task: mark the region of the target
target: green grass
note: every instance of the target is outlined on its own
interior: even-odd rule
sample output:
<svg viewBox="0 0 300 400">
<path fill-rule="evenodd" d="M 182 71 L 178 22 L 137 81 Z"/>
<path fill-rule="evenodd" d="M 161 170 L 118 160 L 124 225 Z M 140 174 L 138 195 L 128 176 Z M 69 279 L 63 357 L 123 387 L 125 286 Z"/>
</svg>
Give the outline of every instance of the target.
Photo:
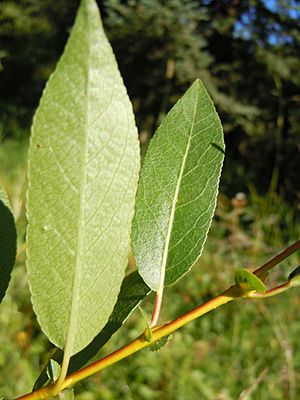
<svg viewBox="0 0 300 400">
<path fill-rule="evenodd" d="M 297 400 L 300 396 L 300 356 L 299 345 L 300 329 L 299 310 L 300 302 L 299 289 L 294 289 L 289 292 L 264 301 L 252 300 L 239 300 L 214 311 L 176 332 L 167 345 L 157 352 L 144 350 L 93 376 L 76 385 L 75 391 L 77 400 L 196 400 L 200 399 L 215 400 Z M 279 197 L 273 194 L 261 198 L 252 187 L 247 204 L 240 209 L 233 207 L 230 200 L 222 193 L 214 222 L 203 254 L 196 267 L 176 285 L 166 289 L 161 320 L 168 321 L 190 310 L 223 290 L 233 281 L 234 271 L 241 267 L 253 269 L 260 265 L 289 243 L 297 239 L 299 224 L 292 209 Z M 9 400 L 30 390 L 49 353 L 50 345 L 40 330 L 31 307 L 23 253 L 18 259 L 7 295 L 0 307 L 0 394 Z M 0 182 L 5 185 L 13 204 L 19 231 L 19 245 L 23 242 L 25 231 L 24 207 L 26 151 L 27 143 L 6 142 L 0 149 Z M 140 312 L 136 311 L 125 325 L 104 348 L 99 356 L 105 355 L 133 339 L 143 331 L 145 327 Z M 272 272 L 266 283 L 270 285 L 284 281 L 291 270 L 299 264 L 299 255 L 295 254 Z M 150 317 L 154 299 L 152 294 L 142 305 Z"/>
</svg>

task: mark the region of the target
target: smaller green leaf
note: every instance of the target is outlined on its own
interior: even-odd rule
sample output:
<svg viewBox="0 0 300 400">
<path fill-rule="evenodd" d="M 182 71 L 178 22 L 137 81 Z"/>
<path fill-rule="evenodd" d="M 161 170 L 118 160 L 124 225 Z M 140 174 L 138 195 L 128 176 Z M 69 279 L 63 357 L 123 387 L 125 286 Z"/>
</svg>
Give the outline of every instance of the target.
<svg viewBox="0 0 300 400">
<path fill-rule="evenodd" d="M 51 359 L 48 364 L 47 367 L 47 374 L 51 382 L 55 382 L 58 378 L 60 374 L 61 370 L 61 368 L 59 364 L 55 360 Z"/>
<path fill-rule="evenodd" d="M 300 266 L 299 266 L 292 272 L 291 272 L 288 278 L 289 281 L 291 286 L 300 286 Z"/>
<path fill-rule="evenodd" d="M 73 388 L 68 388 L 59 393 L 59 396 L 60 400 L 74 400 L 75 396 L 74 398 L 74 392 Z"/>
<path fill-rule="evenodd" d="M 202 252 L 212 220 L 215 209 L 219 182 L 224 155 L 224 141 L 221 123 L 212 101 L 200 80 L 196 80 L 181 98 L 169 112 L 155 134 L 149 145 L 141 172 L 132 230 L 132 244 L 139 272 L 147 284 L 152 290 L 162 292 L 163 288 L 177 281 L 194 266 Z"/>
<path fill-rule="evenodd" d="M 150 346 L 147 348 L 151 351 L 154 352 L 158 351 L 163 347 L 172 339 L 172 335 L 168 335 L 161 338 Z"/>
<path fill-rule="evenodd" d="M 16 250 L 17 236 L 14 218 L 12 213 L 8 199 L 6 193 L 2 187 L 0 187 L 0 304 L 4 297 L 11 277 L 11 272 L 13 267 L 15 263 L 16 255 Z"/>
<path fill-rule="evenodd" d="M 235 276 L 235 283 L 242 288 L 243 291 L 247 292 L 251 291 L 255 291 L 257 292 L 262 293 L 266 291 L 266 287 L 262 281 L 261 279 L 260 279 L 255 275 L 249 271 L 245 269 L 240 269 L 236 271 Z"/>
</svg>

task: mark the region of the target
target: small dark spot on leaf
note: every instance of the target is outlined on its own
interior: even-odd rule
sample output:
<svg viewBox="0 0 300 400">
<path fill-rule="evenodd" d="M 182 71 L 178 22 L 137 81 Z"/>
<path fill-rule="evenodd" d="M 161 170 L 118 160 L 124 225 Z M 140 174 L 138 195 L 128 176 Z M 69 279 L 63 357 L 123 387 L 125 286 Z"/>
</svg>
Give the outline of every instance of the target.
<svg viewBox="0 0 300 400">
<path fill-rule="evenodd" d="M 211 143 L 211 145 L 217 149 L 219 151 L 224 154 L 225 154 L 225 150 L 219 145 L 215 143 Z"/>
</svg>

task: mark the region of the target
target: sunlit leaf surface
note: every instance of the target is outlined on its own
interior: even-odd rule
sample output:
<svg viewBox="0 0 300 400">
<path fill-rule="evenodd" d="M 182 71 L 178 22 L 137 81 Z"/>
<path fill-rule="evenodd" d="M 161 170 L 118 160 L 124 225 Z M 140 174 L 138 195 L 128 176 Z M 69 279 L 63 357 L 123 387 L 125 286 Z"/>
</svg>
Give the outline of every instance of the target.
<svg viewBox="0 0 300 400">
<path fill-rule="evenodd" d="M 104 33 L 95 0 L 83 0 L 67 45 L 54 73 L 48 82 L 34 119 L 29 156 L 28 219 L 28 268 L 34 308 L 42 328 L 51 341 L 70 356 L 85 347 L 106 324 L 116 302 L 127 263 L 129 239 L 139 167 L 139 147 L 132 109 L 111 48 Z"/>
<path fill-rule="evenodd" d="M 212 102 L 201 82 L 197 80 L 171 110 L 157 131 L 149 146 L 142 169 L 137 198 L 136 209 L 133 226 L 133 247 L 139 270 L 144 280 L 153 290 L 176 281 L 195 264 L 202 251 L 207 235 L 215 208 L 220 174 L 224 156 L 224 144 L 221 124 Z"/>
</svg>

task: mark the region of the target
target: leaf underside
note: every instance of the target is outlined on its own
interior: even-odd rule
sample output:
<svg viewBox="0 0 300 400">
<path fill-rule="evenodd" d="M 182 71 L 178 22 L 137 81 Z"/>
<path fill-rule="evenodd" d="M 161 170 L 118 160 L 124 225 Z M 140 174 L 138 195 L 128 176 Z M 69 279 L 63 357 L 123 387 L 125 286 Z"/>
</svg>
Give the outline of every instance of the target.
<svg viewBox="0 0 300 400">
<path fill-rule="evenodd" d="M 0 304 L 3 299 L 10 281 L 12 269 L 15 263 L 16 255 L 16 248 L 17 236 L 14 218 L 11 210 L 7 196 L 4 190 L 0 186 Z"/>
<path fill-rule="evenodd" d="M 197 80 L 171 110 L 157 131 L 149 146 L 142 168 L 137 197 L 132 237 L 133 247 L 139 271 L 144 280 L 154 291 L 163 285 L 168 285 L 174 283 L 193 266 L 201 254 L 207 235 L 215 208 L 219 181 L 224 155 L 224 141 L 221 123 L 210 98 L 201 82 Z"/>
<path fill-rule="evenodd" d="M 66 47 L 53 75 L 49 79 L 34 119 L 29 155 L 28 225 L 28 245 L 27 262 L 33 305 L 43 331 L 55 345 L 65 349 L 69 356 L 76 353 L 86 346 L 106 324 L 116 302 L 127 263 L 130 229 L 133 212 L 139 165 L 139 147 L 132 108 L 111 48 L 104 33 L 98 9 L 95 0 L 83 0 Z"/>
<path fill-rule="evenodd" d="M 72 357 L 69 365 L 68 374 L 75 372 L 86 364 L 91 358 L 95 356 L 100 349 L 104 346 L 115 332 L 120 329 L 126 320 L 132 312 L 147 295 L 150 291 L 150 289 L 144 282 L 136 270 L 128 275 L 123 281 L 117 303 L 116 303 L 113 311 L 107 323 L 100 333 L 96 336 L 90 344 Z M 33 391 L 43 386 L 47 381 L 47 367 L 45 367 L 35 384 Z M 63 352 L 58 349 L 51 358 L 61 363 L 63 356 Z"/>
</svg>

